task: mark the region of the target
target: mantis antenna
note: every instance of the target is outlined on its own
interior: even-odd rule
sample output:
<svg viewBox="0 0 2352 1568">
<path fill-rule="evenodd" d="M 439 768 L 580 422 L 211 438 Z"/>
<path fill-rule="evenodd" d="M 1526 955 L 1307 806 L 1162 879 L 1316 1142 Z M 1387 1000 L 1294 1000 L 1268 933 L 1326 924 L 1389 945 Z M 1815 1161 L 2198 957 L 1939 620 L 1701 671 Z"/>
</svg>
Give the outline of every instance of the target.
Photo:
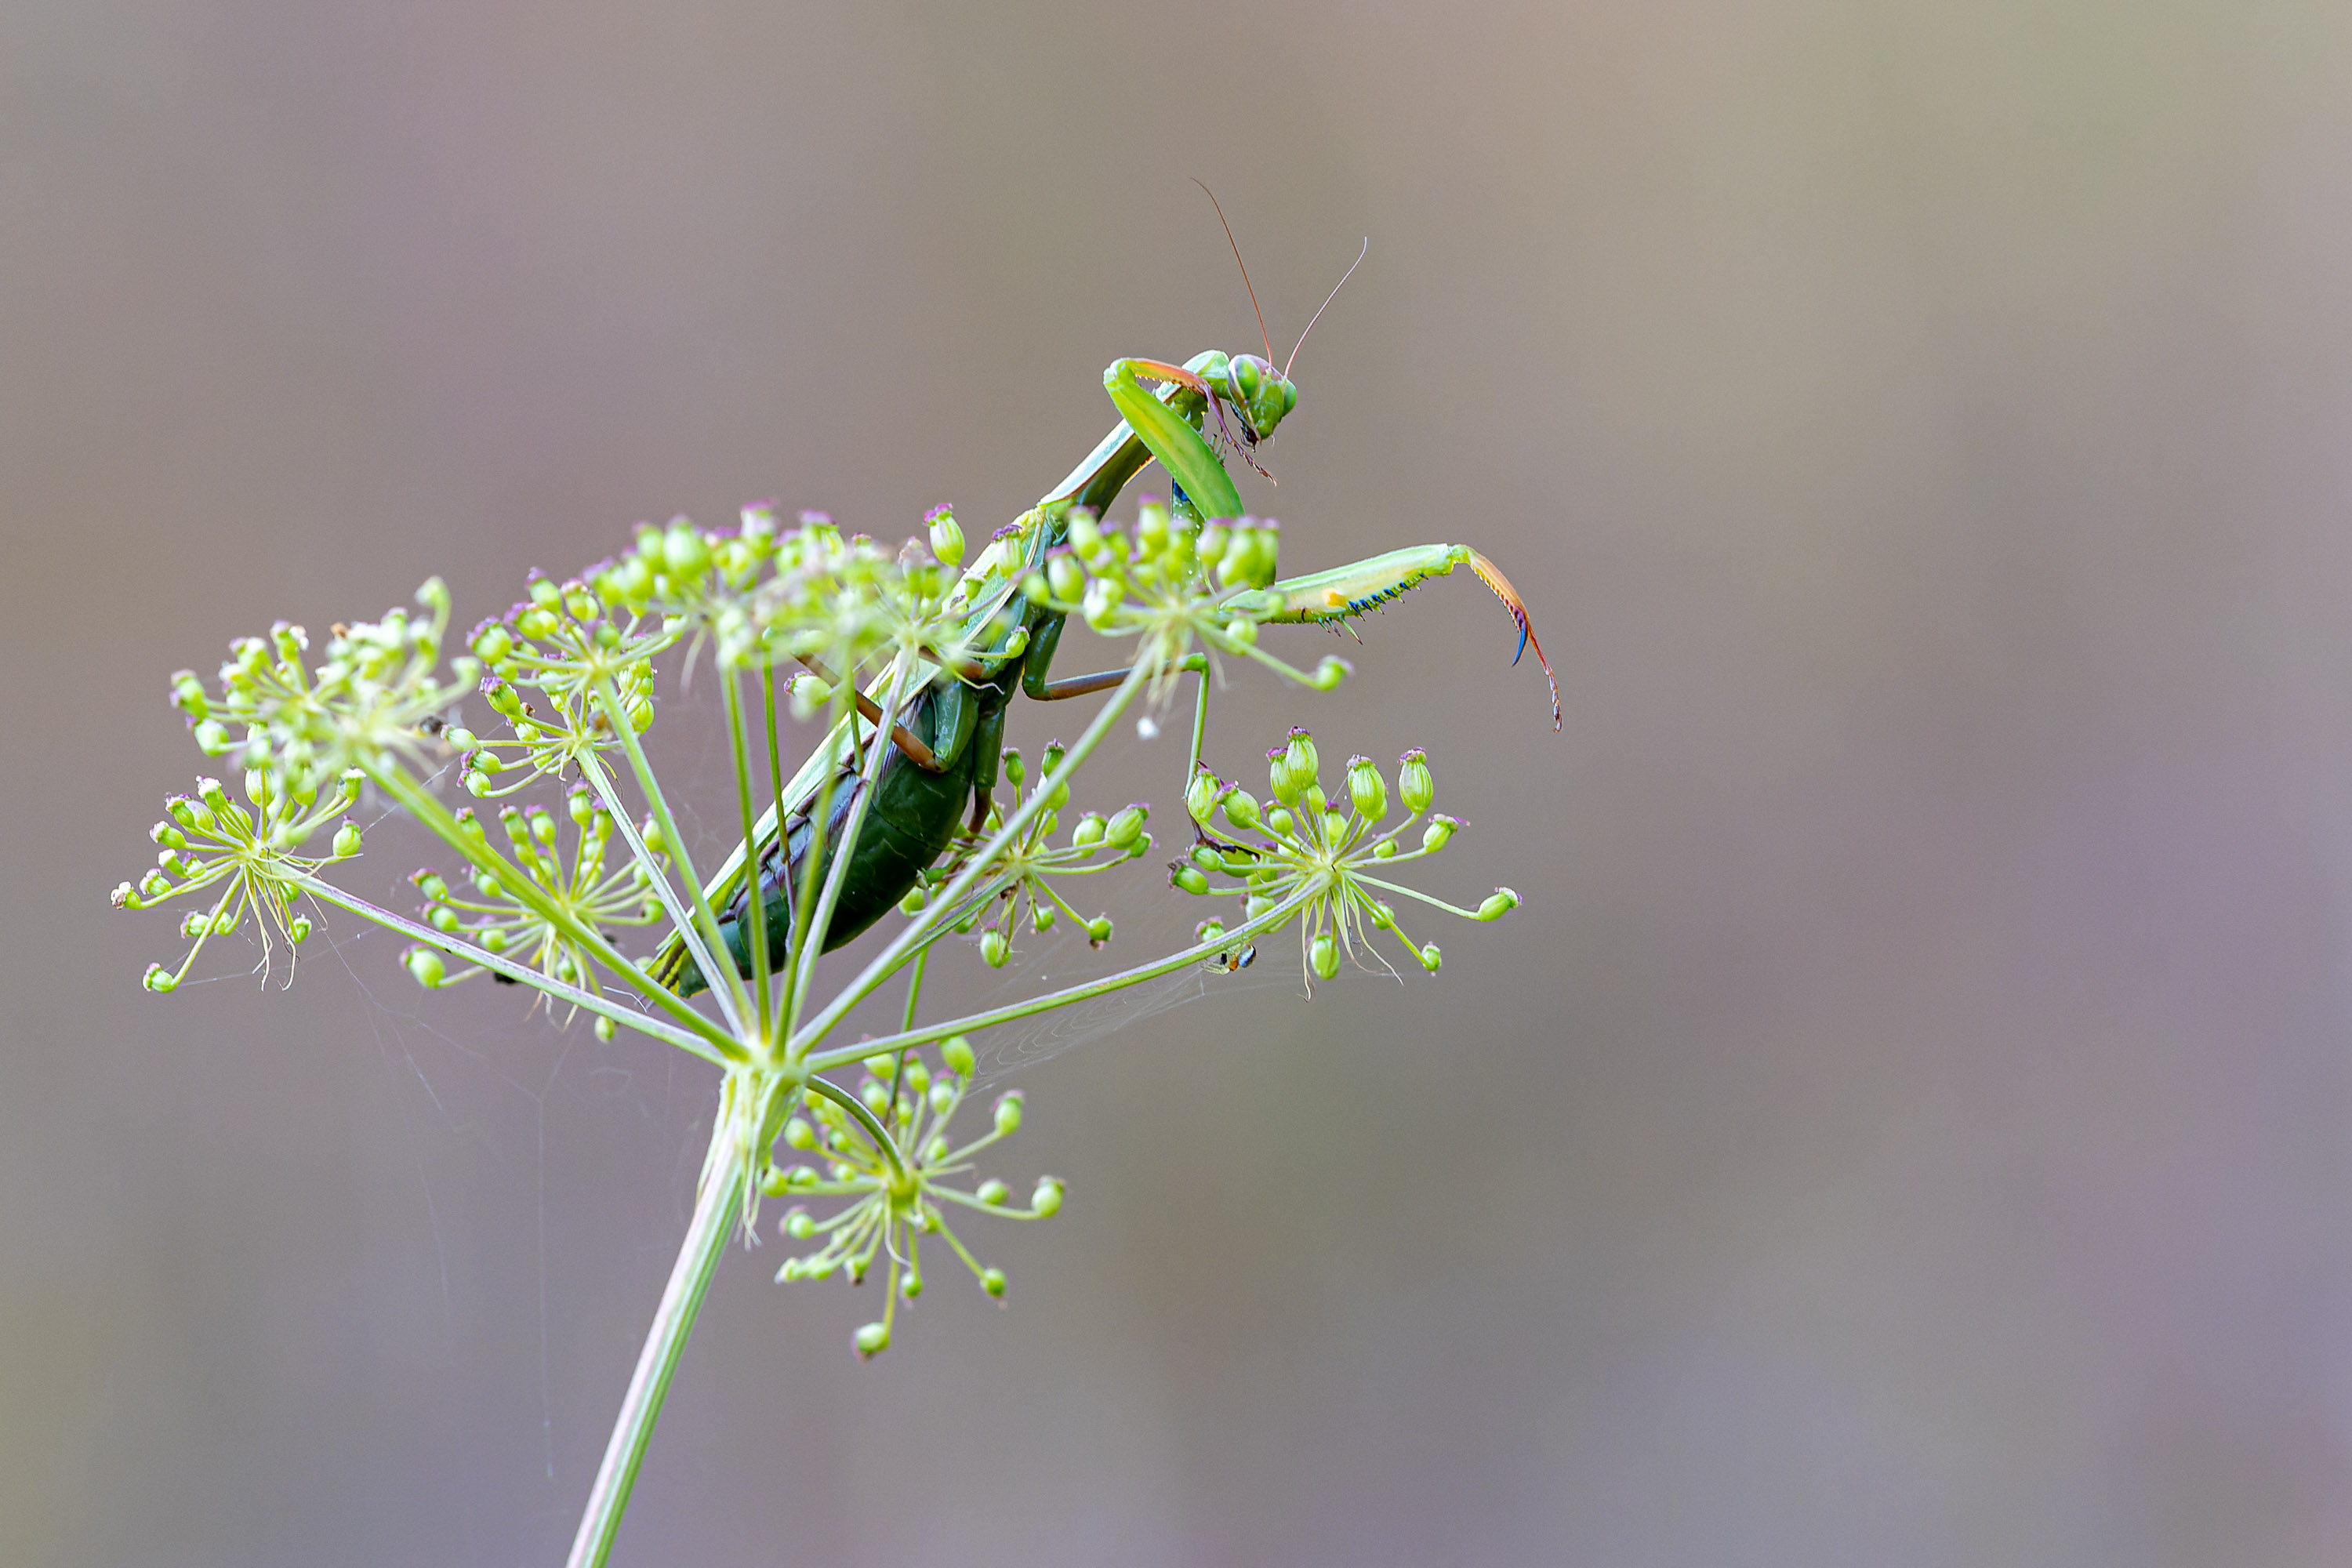
<svg viewBox="0 0 2352 1568">
<path fill-rule="evenodd" d="M 1230 226 L 1213 193 L 1204 183 L 1194 177 L 1192 182 L 1201 187 L 1211 200 L 1227 237 L 1244 280 L 1245 289 L 1249 294 L 1267 352 L 1267 362 L 1270 366 L 1272 353 L 1270 339 L 1264 322 L 1262 311 L 1258 304 L 1236 241 L 1232 233 Z"/>
<path fill-rule="evenodd" d="M 1364 240 L 1358 258 L 1342 277 L 1330 294 L 1310 320 L 1307 328 L 1302 332 L 1283 369 L 1284 379 L 1288 380 L 1290 374 L 1290 367 L 1295 362 L 1297 353 L 1302 348 L 1306 337 L 1311 331 L 1313 326 L 1328 305 L 1342 287 L 1368 253 L 1369 244 L 1368 235 Z"/>
</svg>

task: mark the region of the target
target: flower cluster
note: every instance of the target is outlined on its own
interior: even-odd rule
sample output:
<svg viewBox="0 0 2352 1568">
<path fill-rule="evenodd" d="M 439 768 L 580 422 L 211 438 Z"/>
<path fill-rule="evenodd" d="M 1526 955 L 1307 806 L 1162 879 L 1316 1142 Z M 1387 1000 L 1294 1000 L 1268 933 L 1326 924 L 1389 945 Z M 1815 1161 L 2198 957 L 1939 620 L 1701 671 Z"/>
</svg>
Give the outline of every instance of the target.
<svg viewBox="0 0 2352 1568">
<path fill-rule="evenodd" d="M 110 895 L 114 908 L 142 910 L 226 883 L 209 909 L 187 913 L 179 932 L 193 943 L 176 969 L 151 963 L 142 982 L 152 991 L 169 994 L 180 984 L 210 938 L 230 934 L 253 914 L 262 935 L 264 973 L 269 963 L 272 931 L 293 945 L 304 941 L 311 929 L 308 917 L 295 912 L 300 880 L 329 863 L 356 856 L 362 847 L 361 829 L 346 817 L 337 827 L 327 857 L 299 855 L 298 847 L 357 802 L 362 779 L 357 769 L 344 773 L 334 794 L 324 800 L 291 793 L 272 769 L 252 769 L 244 777 L 248 806 L 235 805 L 218 779 L 199 778 L 194 796 L 174 795 L 166 800 L 166 818 L 154 824 L 149 836 L 160 847 L 158 864 L 135 885 L 124 881 Z"/>
<path fill-rule="evenodd" d="M 305 799 L 343 769 L 422 751 L 420 725 L 452 705 L 456 695 L 436 674 L 449 615 L 447 590 L 437 577 L 421 585 L 415 596 L 430 616 L 420 619 L 395 606 L 379 622 L 333 627 L 324 658 L 314 669 L 308 661 L 310 637 L 301 626 L 278 622 L 268 637 L 240 637 L 219 671 L 219 693 L 210 695 L 192 670 L 173 675 L 171 701 L 187 719 L 200 748 L 211 757 L 236 753 L 245 768 L 274 771 L 286 791 Z"/>
<path fill-rule="evenodd" d="M 824 1163 L 768 1167 L 761 1185 L 767 1195 L 850 1199 L 846 1205 L 821 1219 L 797 1205 L 781 1218 L 779 1231 L 790 1240 L 818 1243 L 814 1250 L 784 1262 L 777 1280 L 825 1279 L 838 1272 L 856 1285 L 887 1258 L 885 1315 L 856 1331 L 855 1348 L 867 1358 L 888 1347 L 898 1300 L 914 1300 L 924 1289 L 920 1238 L 937 1235 L 957 1255 L 989 1296 L 1002 1298 L 1007 1286 L 1003 1270 L 982 1266 L 946 1223 L 943 1203 L 1006 1217 L 1039 1220 L 1059 1211 L 1064 1184 L 1051 1176 L 1040 1178 L 1025 1208 L 1010 1206 L 1010 1188 L 999 1179 L 982 1180 L 968 1191 L 947 1183 L 971 1171 L 973 1156 L 1019 1130 L 1024 1099 L 1016 1090 L 996 1100 L 990 1131 L 968 1142 L 955 1144 L 947 1131 L 971 1087 L 975 1056 L 969 1042 L 959 1035 L 942 1042 L 936 1073 L 917 1050 L 870 1058 L 856 1097 L 828 1098 L 816 1085 L 782 1131 L 782 1142 Z"/>
<path fill-rule="evenodd" d="M 1469 920 L 1496 921 L 1520 902 L 1515 891 L 1499 888 L 1475 910 L 1462 909 L 1377 874 L 1440 852 L 1463 824 L 1443 814 L 1430 816 L 1416 848 L 1402 848 L 1402 837 L 1429 811 L 1434 783 L 1423 752 L 1410 750 L 1401 757 L 1397 789 L 1407 814 L 1392 826 L 1382 827 L 1391 809 L 1388 783 L 1368 757 L 1353 756 L 1346 764 L 1344 798 L 1334 802 L 1320 785 L 1318 750 L 1306 730 L 1293 729 L 1286 744 L 1268 752 L 1272 806 L 1202 768 L 1187 791 L 1187 811 L 1204 832 L 1185 858 L 1169 864 L 1172 885 L 1197 896 L 1219 892 L 1243 899 L 1244 921 L 1303 894 L 1299 921 L 1303 968 L 1311 980 L 1335 976 L 1343 952 L 1360 964 L 1371 953 L 1370 931 L 1391 931 L 1428 973 L 1438 971 L 1442 952 L 1435 942 L 1417 943 L 1407 935 L 1383 893 L 1412 899 Z M 1207 837 L 1206 832 L 1218 816 L 1246 841 L 1228 844 Z M 1203 940 L 1212 940 L 1228 927 L 1213 921 L 1202 928 Z M 1215 888 L 1211 878 L 1227 879 L 1229 886 Z"/>
<path fill-rule="evenodd" d="M 1046 806 L 1016 835 L 992 864 L 992 878 L 971 895 L 968 907 L 941 924 L 963 935 L 978 931 L 981 955 L 991 967 L 1001 968 L 1008 962 L 1024 910 L 1030 931 L 1046 933 L 1065 916 L 1086 931 L 1090 945 L 1099 949 L 1111 939 L 1113 923 L 1108 914 L 1083 917 L 1053 882 L 1055 879 L 1095 874 L 1150 853 L 1154 839 L 1145 829 L 1149 803 L 1134 802 L 1108 816 L 1091 810 L 1082 815 L 1061 847 L 1050 842 L 1059 827 L 1059 810 L 1068 803 L 1068 784 L 1054 784 Z M 1001 755 L 1000 772 L 1013 787 L 1017 812 L 1028 773 L 1020 751 L 1007 747 Z M 1044 748 L 1039 776 L 1028 795 L 1040 794 L 1063 761 L 1064 748 L 1055 741 Z M 902 912 L 913 917 L 924 910 L 929 894 L 919 886 L 901 903 Z M 980 833 L 983 839 L 995 834 L 1003 817 L 992 809 Z M 938 875 L 941 881 L 953 875 L 952 865 Z"/>
<path fill-rule="evenodd" d="M 423 922 L 444 934 L 462 936 L 489 953 L 512 956 L 563 985 L 598 991 L 593 957 L 570 931 L 651 923 L 662 914 L 646 864 L 625 853 L 614 866 L 610 850 L 619 825 L 583 784 L 571 789 L 564 803 L 575 833 L 567 868 L 555 815 L 543 805 L 503 807 L 499 815 L 512 860 L 542 896 L 537 906 L 550 904 L 568 921 L 551 920 L 544 909 L 519 900 L 492 872 L 476 866 L 466 873 L 474 896 L 462 896 L 433 868 L 419 868 L 409 879 L 424 897 Z M 484 972 L 478 964 L 451 973 L 442 952 L 422 944 L 409 950 L 403 959 L 413 978 L 429 989 L 455 984 Z M 469 808 L 455 816 L 460 831 L 487 844 L 487 832 Z M 662 844 L 657 828 L 649 821 L 640 832 L 651 847 Z M 599 1016 L 595 1027 L 600 1038 L 613 1037 L 613 1021 Z"/>
<path fill-rule="evenodd" d="M 1255 660 L 1287 679 L 1328 690 L 1349 672 L 1346 661 L 1328 656 L 1312 674 L 1296 668 L 1257 647 L 1259 623 L 1273 611 L 1270 601 L 1240 598 L 1274 582 L 1278 556 L 1279 524 L 1247 517 L 1193 527 L 1155 499 L 1143 500 L 1133 531 L 1100 524 L 1081 508 L 1068 517 L 1068 548 L 1048 557 L 1044 571 L 1030 575 L 1024 587 L 1033 602 L 1081 617 L 1101 636 L 1138 637 L 1136 662 L 1152 671 L 1151 700 L 1161 700 L 1181 665 L 1195 646 Z"/>
</svg>

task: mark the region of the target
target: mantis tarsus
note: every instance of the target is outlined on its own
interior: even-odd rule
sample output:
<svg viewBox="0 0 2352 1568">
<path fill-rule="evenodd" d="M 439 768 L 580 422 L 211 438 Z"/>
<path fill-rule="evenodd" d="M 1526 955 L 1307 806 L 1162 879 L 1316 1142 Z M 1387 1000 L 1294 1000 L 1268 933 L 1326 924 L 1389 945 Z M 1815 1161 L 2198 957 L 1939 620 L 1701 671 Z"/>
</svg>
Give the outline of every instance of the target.
<svg viewBox="0 0 2352 1568">
<path fill-rule="evenodd" d="M 999 595 L 976 608 L 969 624 L 984 645 L 972 669 L 942 669 L 892 718 L 896 745 L 877 779 L 875 798 L 823 945 L 827 952 L 853 939 L 901 900 L 951 843 L 969 798 L 977 825 L 994 784 L 1005 708 L 1016 685 L 1034 699 L 1050 700 L 1100 690 L 1126 677 L 1124 670 L 1057 681 L 1046 679 L 1063 625 L 1062 614 Z M 1175 512 L 1192 527 L 1243 515 L 1242 500 L 1223 461 L 1203 437 L 1211 423 L 1246 460 L 1297 404 L 1288 362 L 1278 371 L 1267 357 L 1208 351 L 1182 363 L 1124 357 L 1105 369 L 1104 388 L 1122 417 L 1090 455 L 996 542 L 1018 557 L 1015 584 L 1064 542 L 1073 510 L 1104 513 L 1133 478 L 1156 458 L 1173 480 Z M 1227 603 L 1258 621 L 1332 624 L 1368 613 L 1424 581 L 1466 563 L 1504 603 L 1520 631 L 1517 658 L 1532 647 L 1551 685 L 1556 730 L 1561 725 L 1557 687 L 1517 593 L 1489 560 L 1466 545 L 1434 543 L 1393 551 L 1346 566 L 1234 592 Z M 789 951 L 793 889 L 802 884 L 819 787 L 845 751 L 838 738 L 819 749 L 781 797 L 798 802 L 780 839 L 773 810 L 761 825 L 757 858 L 767 953 L 774 968 Z M 748 857 L 740 845 L 706 889 L 713 908 L 726 903 L 719 929 L 740 973 L 750 973 L 746 925 L 752 895 L 741 881 Z M 655 962 L 655 976 L 683 994 L 702 989 L 706 982 L 674 935 Z M 832 794 L 824 860 L 829 864 L 859 784 L 846 776 Z M 997 545 L 965 574 L 974 590 Z M 861 699 L 879 735 L 882 714 Z"/>
</svg>

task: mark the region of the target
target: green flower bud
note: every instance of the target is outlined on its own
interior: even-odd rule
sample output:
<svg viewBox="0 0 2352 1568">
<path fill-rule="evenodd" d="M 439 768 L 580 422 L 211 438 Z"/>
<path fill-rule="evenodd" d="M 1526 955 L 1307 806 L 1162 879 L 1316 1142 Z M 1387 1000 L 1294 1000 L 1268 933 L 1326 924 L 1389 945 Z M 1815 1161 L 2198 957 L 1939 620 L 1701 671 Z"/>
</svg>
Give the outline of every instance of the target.
<svg viewBox="0 0 2352 1568">
<path fill-rule="evenodd" d="M 789 1190 L 785 1171 L 771 1163 L 762 1170 L 760 1178 L 760 1189 L 763 1195 L 771 1198 L 782 1196 Z M 789 1235 L 789 1230 L 780 1224 L 780 1228 Z M 785 1224 L 789 1223 L 790 1215 L 788 1212 Z"/>
<path fill-rule="evenodd" d="M 1222 808 L 1227 822 L 1238 830 L 1253 830 L 1260 826 L 1261 820 L 1258 802 L 1244 790 L 1235 785 L 1223 796 Z"/>
<path fill-rule="evenodd" d="M 1276 837 L 1286 837 L 1291 835 L 1296 826 L 1296 820 L 1291 812 L 1278 806 L 1265 816 L 1265 826 L 1267 831 Z"/>
<path fill-rule="evenodd" d="M 782 1235 L 793 1240 L 806 1240 L 817 1234 L 817 1222 L 804 1206 L 795 1205 L 779 1221 L 779 1228 Z"/>
<path fill-rule="evenodd" d="M 151 963 L 142 977 L 142 984 L 154 994 L 167 994 L 176 988 L 178 979 L 160 963 Z"/>
<path fill-rule="evenodd" d="M 428 989 L 437 988 L 446 978 L 446 969 L 443 955 L 433 948 L 416 947 L 409 950 L 404 956 L 404 963 L 413 979 L 423 987 Z"/>
<path fill-rule="evenodd" d="M 1348 766 L 1348 783 L 1351 800 L 1357 811 L 1368 821 L 1376 822 L 1386 816 L 1388 806 L 1387 786 L 1375 764 L 1368 757 L 1360 755 L 1350 757 Z"/>
<path fill-rule="evenodd" d="M 1124 807 L 1111 817 L 1105 833 L 1106 841 L 1113 847 L 1126 847 L 1135 843 L 1141 833 L 1150 810 L 1148 803 L 1135 802 Z"/>
<path fill-rule="evenodd" d="M 1187 787 L 1186 805 L 1188 813 L 1194 821 L 1204 825 L 1212 820 L 1223 788 L 1222 782 L 1204 765 L 1199 767 Z"/>
<path fill-rule="evenodd" d="M 663 536 L 662 546 L 663 564 L 674 581 L 698 576 L 709 567 L 711 552 L 700 533 L 682 516 L 673 521 Z"/>
<path fill-rule="evenodd" d="M 1057 553 L 1049 559 L 1046 568 L 1046 580 L 1053 597 L 1065 604 L 1076 601 L 1087 591 L 1087 580 L 1083 568 L 1075 555 Z"/>
<path fill-rule="evenodd" d="M 930 1086 L 930 1075 L 929 1067 L 919 1057 L 908 1056 L 902 1072 L 902 1081 L 909 1092 L 917 1096 L 924 1095 Z"/>
<path fill-rule="evenodd" d="M 859 1098 L 876 1116 L 882 1116 L 890 1105 L 892 1097 L 887 1084 L 877 1081 L 868 1081 L 861 1086 Z"/>
<path fill-rule="evenodd" d="M 1021 1090 L 1012 1090 L 1001 1097 L 993 1108 L 993 1130 L 1001 1136 L 1009 1136 L 1018 1131 L 1023 1121 L 1023 1112 L 1025 1097 Z"/>
<path fill-rule="evenodd" d="M 1433 796 L 1433 780 L 1423 750 L 1415 748 L 1403 752 L 1400 759 L 1399 793 L 1407 810 L 1417 814 L 1428 808 Z"/>
<path fill-rule="evenodd" d="M 919 915 L 927 904 L 929 896 L 927 890 L 919 886 L 910 890 L 899 902 L 898 907 L 900 913 L 910 918 Z"/>
<path fill-rule="evenodd" d="M 788 1120 L 782 1134 L 783 1142 L 792 1148 L 805 1152 L 816 1148 L 818 1141 L 817 1134 L 813 1124 L 805 1117 L 794 1116 Z"/>
<path fill-rule="evenodd" d="M 1055 907 L 1049 902 L 1034 902 L 1032 909 L 1032 929 L 1042 933 L 1050 931 L 1058 918 Z"/>
<path fill-rule="evenodd" d="M 1268 776 L 1270 792 L 1277 802 L 1286 806 L 1297 805 L 1303 792 L 1292 782 L 1286 749 L 1276 748 L 1268 752 L 1269 770 Z"/>
<path fill-rule="evenodd" d="M 1000 754 L 1000 772 L 1014 790 L 1019 790 L 1024 783 L 1026 773 L 1022 754 L 1016 748 L 1005 747 Z"/>
<path fill-rule="evenodd" d="M 362 848 L 362 834 L 358 825 L 347 818 L 339 826 L 331 841 L 331 852 L 336 858 L 348 858 L 358 854 Z"/>
<path fill-rule="evenodd" d="M 599 1041 L 608 1043 L 615 1037 L 617 1033 L 617 1026 L 612 1017 L 603 1015 L 598 1015 L 593 1026 L 593 1031 Z"/>
<path fill-rule="evenodd" d="M 1078 848 L 1090 848 L 1103 841 L 1107 826 L 1106 819 L 1097 813 L 1089 812 L 1083 816 L 1073 831 L 1071 841 L 1073 847 Z"/>
<path fill-rule="evenodd" d="M 1089 625 L 1099 628 L 1108 618 L 1124 598 L 1125 587 L 1113 579 L 1097 577 L 1087 582 L 1081 600 L 1080 615 Z"/>
<path fill-rule="evenodd" d="M 1440 967 L 1442 955 L 1439 946 L 1433 942 L 1423 946 L 1419 952 L 1418 956 L 1425 970 L 1432 974 L 1436 973 Z"/>
<path fill-rule="evenodd" d="M 941 1060 L 950 1071 L 960 1078 L 970 1078 L 974 1070 L 975 1056 L 972 1046 L 966 1036 L 959 1035 L 950 1037 L 940 1045 Z"/>
<path fill-rule="evenodd" d="M 1010 952 L 1009 939 L 1001 929 L 992 928 L 982 934 L 980 947 L 982 959 L 991 968 L 1002 968 L 1008 963 Z"/>
<path fill-rule="evenodd" d="M 311 921 L 307 916 L 297 915 L 289 922 L 288 934 L 290 941 L 298 945 L 305 941 L 313 929 Z"/>
<path fill-rule="evenodd" d="M 1483 902 L 1477 912 L 1477 918 L 1484 921 L 1493 921 L 1518 905 L 1521 900 L 1515 891 L 1507 888 L 1499 888 Z"/>
<path fill-rule="evenodd" d="M 1200 868 L 1189 863 L 1178 862 L 1171 871 L 1171 885 L 1191 894 L 1204 895 L 1210 890 L 1210 885 L 1205 876 Z"/>
<path fill-rule="evenodd" d="M 1086 508 L 1074 508 L 1066 515 L 1066 536 L 1072 547 L 1082 557 L 1091 560 L 1104 546 L 1104 541 L 1093 512 Z"/>
<path fill-rule="evenodd" d="M 1392 929 L 1395 923 L 1393 909 L 1388 903 L 1375 901 L 1370 912 L 1375 929 Z"/>
<path fill-rule="evenodd" d="M 979 1276 L 980 1283 L 984 1292 L 992 1298 L 1002 1298 L 1006 1294 L 1007 1281 L 1003 1269 L 992 1267 L 982 1270 Z"/>
<path fill-rule="evenodd" d="M 868 1360 L 886 1350 L 890 1342 L 889 1330 L 884 1322 L 875 1321 L 860 1327 L 854 1335 L 854 1343 L 856 1352 L 861 1359 Z"/>
<path fill-rule="evenodd" d="M 1336 975 L 1339 962 L 1339 954 L 1337 942 L 1332 933 L 1326 931 L 1312 938 L 1309 949 L 1309 963 L 1317 976 L 1328 981 Z"/>
<path fill-rule="evenodd" d="M 1202 530 L 1194 542 L 1195 556 L 1203 568 L 1215 566 L 1224 555 L 1231 539 L 1231 531 L 1223 522 L 1210 521 Z"/>
<path fill-rule="evenodd" d="M 453 934 L 459 929 L 460 918 L 456 910 L 446 904 L 436 904 L 429 907 L 425 913 L 425 923 L 444 934 Z"/>
<path fill-rule="evenodd" d="M 1006 1201 L 1009 1192 L 1007 1184 L 1000 1179 L 992 1178 L 983 1182 L 976 1188 L 973 1196 L 981 1203 L 992 1205 L 1001 1205 Z"/>
<path fill-rule="evenodd" d="M 1098 949 L 1108 943 L 1113 933 L 1112 919 L 1104 913 L 1087 922 L 1087 930 L 1090 947 Z"/>
<path fill-rule="evenodd" d="M 1305 729 L 1294 727 L 1290 733 L 1284 755 L 1293 790 L 1302 795 L 1309 789 L 1319 787 L 1319 758 L 1311 736 Z"/>
<path fill-rule="evenodd" d="M 1156 497 L 1145 496 L 1139 500 L 1136 528 L 1138 541 L 1146 552 L 1155 554 L 1166 547 L 1170 533 L 1170 514 L 1166 504 Z"/>
<path fill-rule="evenodd" d="M 950 507 L 940 506 L 927 515 L 930 549 L 939 561 L 950 567 L 961 565 L 965 552 L 964 535 Z"/>
<path fill-rule="evenodd" d="M 928 1098 L 930 1109 L 937 1116 L 945 1117 L 950 1113 L 956 1103 L 958 1092 L 952 1083 L 943 1080 L 933 1084 L 930 1088 Z"/>
<path fill-rule="evenodd" d="M 1328 691 L 1336 689 L 1353 669 L 1349 662 L 1336 656 L 1326 656 L 1318 665 L 1317 670 L 1308 679 L 1309 687 L 1319 691 Z"/>
<path fill-rule="evenodd" d="M 1059 1179 L 1048 1176 L 1041 1178 L 1033 1194 L 1031 1206 L 1039 1217 L 1049 1217 L 1057 1213 L 1062 1205 L 1065 1191 L 1064 1184 Z"/>
<path fill-rule="evenodd" d="M 1459 821 L 1448 816 L 1441 814 L 1433 817 L 1423 833 L 1423 845 L 1424 849 L 1433 853 L 1443 848 L 1461 825 Z"/>
<path fill-rule="evenodd" d="M 920 1277 L 910 1269 L 902 1279 L 900 1289 L 903 1297 L 910 1300 L 919 1297 L 921 1293 L 923 1286 Z"/>
</svg>

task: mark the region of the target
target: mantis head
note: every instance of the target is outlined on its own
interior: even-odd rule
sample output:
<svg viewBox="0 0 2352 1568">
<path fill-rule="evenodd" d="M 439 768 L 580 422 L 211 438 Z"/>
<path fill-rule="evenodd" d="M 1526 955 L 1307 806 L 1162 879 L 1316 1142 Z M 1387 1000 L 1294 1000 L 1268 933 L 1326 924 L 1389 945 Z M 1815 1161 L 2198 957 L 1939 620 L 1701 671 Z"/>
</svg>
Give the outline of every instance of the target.
<svg viewBox="0 0 2352 1568">
<path fill-rule="evenodd" d="M 1297 395 L 1295 384 L 1267 361 L 1255 355 L 1242 354 L 1208 366 L 1201 374 L 1220 402 L 1231 406 L 1242 416 L 1245 443 L 1251 447 L 1271 436 L 1282 419 L 1295 407 Z"/>
</svg>

